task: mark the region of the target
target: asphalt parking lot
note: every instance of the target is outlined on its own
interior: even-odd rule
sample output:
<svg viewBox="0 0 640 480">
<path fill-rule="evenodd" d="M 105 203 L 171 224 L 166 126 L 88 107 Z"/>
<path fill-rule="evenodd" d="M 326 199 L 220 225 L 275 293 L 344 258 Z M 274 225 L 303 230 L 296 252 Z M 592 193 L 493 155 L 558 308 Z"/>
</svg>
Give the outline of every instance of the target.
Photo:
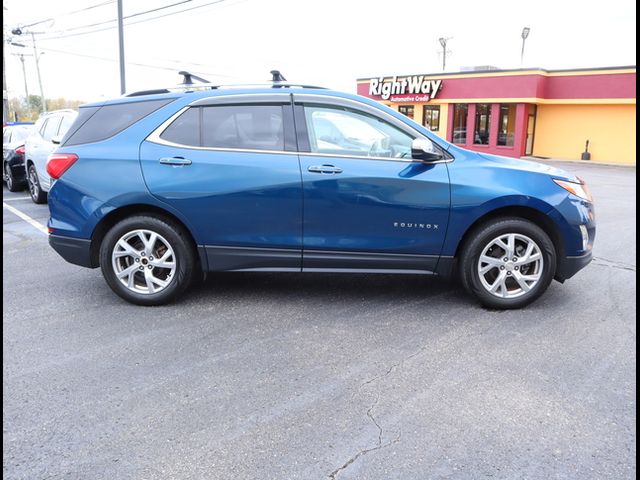
<svg viewBox="0 0 640 480">
<path fill-rule="evenodd" d="M 482 309 L 457 286 L 417 276 L 286 274 L 216 274 L 175 305 L 147 309 L 127 304 L 111 292 L 98 271 L 68 265 L 48 247 L 46 235 L 7 208 L 7 204 L 46 225 L 48 206 L 34 205 L 25 193 L 3 192 L 3 472 L 6 479 L 429 479 L 635 479 L 636 363 L 636 169 L 564 162 L 561 166 L 587 179 L 596 199 L 598 227 L 594 262 L 564 285 L 554 282 L 542 299 L 520 311 L 499 312 Z"/>
</svg>

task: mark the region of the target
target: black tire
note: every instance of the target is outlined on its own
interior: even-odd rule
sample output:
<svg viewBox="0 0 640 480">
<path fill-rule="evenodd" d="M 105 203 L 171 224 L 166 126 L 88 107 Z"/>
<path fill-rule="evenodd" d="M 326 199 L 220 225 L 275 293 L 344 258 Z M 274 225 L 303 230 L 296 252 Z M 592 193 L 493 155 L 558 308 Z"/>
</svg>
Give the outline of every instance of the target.
<svg viewBox="0 0 640 480">
<path fill-rule="evenodd" d="M 33 202 L 37 204 L 41 204 L 46 203 L 47 199 L 47 193 L 42 190 L 36 170 L 34 164 L 29 164 L 27 171 L 27 181 L 31 198 Z"/>
<path fill-rule="evenodd" d="M 471 232 L 461 250 L 459 269 L 460 278 L 465 289 L 474 296 L 486 307 L 498 309 L 514 309 L 523 307 L 531 303 L 545 292 L 555 275 L 556 265 L 556 251 L 553 243 L 547 234 L 535 224 L 525 219 L 513 217 L 499 217 L 477 227 Z M 517 293 L 519 287 L 514 277 L 510 280 L 506 279 L 519 296 L 512 298 L 502 298 L 496 294 L 491 293 L 483 284 L 478 270 L 480 255 L 498 236 L 512 233 L 528 237 L 537 245 L 542 256 L 542 263 L 539 280 L 533 285 L 529 291 Z M 504 273 L 512 275 L 510 269 L 515 268 L 511 262 Z M 497 275 L 501 273 L 496 266 L 493 275 Z"/>
<path fill-rule="evenodd" d="M 3 175 L 7 188 L 11 192 L 16 192 L 20 191 L 24 188 L 22 182 L 16 181 L 13 175 L 13 172 L 9 164 L 5 162 L 3 169 L 4 175 Z"/>
<path fill-rule="evenodd" d="M 183 228 L 166 218 L 145 214 L 127 218 L 114 225 L 106 234 L 100 246 L 100 264 L 103 275 L 110 288 L 118 295 L 129 302 L 140 305 L 151 306 L 166 304 L 174 300 L 186 291 L 198 269 L 195 247 L 189 235 Z M 136 230 L 146 230 L 157 234 L 168 243 L 175 255 L 175 271 L 168 281 L 169 283 L 157 293 L 138 293 L 130 289 L 119 280 L 116 274 L 112 260 L 112 255 L 117 242 L 126 234 Z M 138 280 L 142 280 L 138 273 Z"/>
</svg>

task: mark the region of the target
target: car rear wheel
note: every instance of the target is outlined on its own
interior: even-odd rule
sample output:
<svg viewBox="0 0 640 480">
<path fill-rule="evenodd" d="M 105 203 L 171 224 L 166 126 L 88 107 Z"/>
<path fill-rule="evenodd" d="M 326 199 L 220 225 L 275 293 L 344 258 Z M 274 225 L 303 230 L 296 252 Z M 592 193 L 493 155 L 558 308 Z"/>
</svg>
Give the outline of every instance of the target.
<svg viewBox="0 0 640 480">
<path fill-rule="evenodd" d="M 4 170 L 3 168 L 4 173 L 3 178 L 7 186 L 7 189 L 11 192 L 16 192 L 22 189 L 20 182 L 16 182 L 11 168 L 9 164 L 5 162 L 4 165 Z"/>
<path fill-rule="evenodd" d="M 141 305 L 159 305 L 168 303 L 175 299 L 187 289 L 191 282 L 196 268 L 196 257 L 193 244 L 184 229 L 165 219 L 146 215 L 139 215 L 122 220 L 109 230 L 103 240 L 100 250 L 100 262 L 103 275 L 108 284 L 114 292 L 127 301 Z"/>
<path fill-rule="evenodd" d="M 540 227 L 529 221 L 517 218 L 501 218 L 484 224 L 471 234 L 462 251 L 460 266 L 460 273 L 464 287 L 480 300 L 482 304 L 490 308 L 507 309 L 520 308 L 532 302 L 544 293 L 555 275 L 556 259 L 556 251 L 551 239 Z"/>
<path fill-rule="evenodd" d="M 39 179 L 34 165 L 30 164 L 28 168 L 27 175 L 27 181 L 31 198 L 35 204 L 42 204 L 46 202 L 47 198 L 47 193 L 43 191 L 40 185 Z"/>
</svg>

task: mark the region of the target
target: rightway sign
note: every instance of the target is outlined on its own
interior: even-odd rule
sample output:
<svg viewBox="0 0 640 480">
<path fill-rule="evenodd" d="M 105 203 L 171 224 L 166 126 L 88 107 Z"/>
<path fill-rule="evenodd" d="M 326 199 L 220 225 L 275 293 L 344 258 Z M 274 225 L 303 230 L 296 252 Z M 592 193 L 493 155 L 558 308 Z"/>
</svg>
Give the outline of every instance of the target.
<svg viewBox="0 0 640 480">
<path fill-rule="evenodd" d="M 438 92 L 443 86 L 442 80 L 433 80 L 427 79 L 423 76 L 413 76 L 399 79 L 395 76 L 386 81 L 383 77 L 371 79 L 369 85 L 369 95 L 374 96 L 379 96 L 384 100 L 389 100 L 395 102 L 426 102 L 435 98 Z"/>
</svg>

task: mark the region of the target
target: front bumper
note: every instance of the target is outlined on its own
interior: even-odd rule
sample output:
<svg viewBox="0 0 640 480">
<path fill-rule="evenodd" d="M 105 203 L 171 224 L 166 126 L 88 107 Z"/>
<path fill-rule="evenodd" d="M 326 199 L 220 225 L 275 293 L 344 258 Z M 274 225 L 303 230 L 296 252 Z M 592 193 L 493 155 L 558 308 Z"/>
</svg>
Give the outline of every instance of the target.
<svg viewBox="0 0 640 480">
<path fill-rule="evenodd" d="M 77 265 L 90 268 L 95 268 L 98 266 L 93 264 L 91 252 L 91 241 L 87 239 L 81 239 L 70 237 L 49 234 L 49 244 L 54 250 L 68 262 Z"/>
<path fill-rule="evenodd" d="M 555 279 L 562 282 L 574 276 L 579 271 L 588 265 L 592 259 L 592 252 L 591 250 L 580 256 L 569 256 L 565 257 L 559 262 L 556 274 Z"/>
</svg>

